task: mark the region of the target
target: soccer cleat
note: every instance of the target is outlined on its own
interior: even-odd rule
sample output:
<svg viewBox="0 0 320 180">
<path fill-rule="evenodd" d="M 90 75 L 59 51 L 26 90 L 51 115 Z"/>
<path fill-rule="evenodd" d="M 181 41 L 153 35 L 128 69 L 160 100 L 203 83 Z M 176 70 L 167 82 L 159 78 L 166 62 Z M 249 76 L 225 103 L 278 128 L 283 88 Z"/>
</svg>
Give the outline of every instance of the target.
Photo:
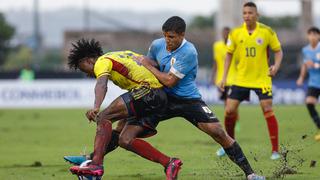
<svg viewBox="0 0 320 180">
<path fill-rule="evenodd" d="M 72 166 L 70 169 L 71 173 L 74 174 L 79 175 L 83 175 L 88 176 L 86 175 L 93 176 L 101 176 L 105 173 L 104 172 L 103 166 L 99 165 L 95 165 L 89 164 L 90 165 L 79 167 L 81 166 Z"/>
<path fill-rule="evenodd" d="M 254 174 L 251 174 L 247 176 L 247 180 L 265 180 L 267 179 L 263 176 L 260 176 L 253 173 Z"/>
<path fill-rule="evenodd" d="M 274 151 L 273 153 L 272 151 L 272 154 L 270 158 L 272 160 L 276 160 L 280 158 L 281 156 L 278 152 Z"/>
<path fill-rule="evenodd" d="M 68 162 L 75 165 L 79 165 L 85 161 L 89 159 L 86 158 L 88 157 L 84 155 L 80 156 L 64 156 L 63 158 Z"/>
<path fill-rule="evenodd" d="M 319 133 L 314 137 L 316 141 L 320 141 L 320 133 Z"/>
<path fill-rule="evenodd" d="M 216 155 L 219 157 L 221 157 L 225 155 L 225 152 L 223 148 L 222 147 L 220 148 L 216 151 Z"/>
<path fill-rule="evenodd" d="M 176 180 L 178 176 L 178 173 L 181 168 L 181 167 L 183 164 L 181 160 L 177 158 L 172 158 L 169 163 L 165 169 L 165 173 L 166 173 L 167 180 Z"/>
</svg>

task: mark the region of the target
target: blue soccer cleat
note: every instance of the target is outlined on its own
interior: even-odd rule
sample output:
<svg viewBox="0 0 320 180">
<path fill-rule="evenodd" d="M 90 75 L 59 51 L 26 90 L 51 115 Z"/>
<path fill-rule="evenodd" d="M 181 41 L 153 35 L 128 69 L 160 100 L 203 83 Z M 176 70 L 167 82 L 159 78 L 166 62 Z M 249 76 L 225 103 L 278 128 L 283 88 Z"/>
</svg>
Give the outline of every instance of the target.
<svg viewBox="0 0 320 180">
<path fill-rule="evenodd" d="M 216 151 L 216 155 L 219 157 L 221 157 L 225 155 L 225 152 L 223 148 L 222 147 L 220 148 Z"/>
<path fill-rule="evenodd" d="M 277 152 L 273 151 L 275 152 L 272 152 L 272 154 L 270 158 L 272 160 L 276 160 L 281 158 L 281 155 Z"/>
<path fill-rule="evenodd" d="M 64 156 L 63 158 L 68 162 L 75 165 L 81 165 L 81 163 L 82 163 L 89 159 L 86 155 L 83 155 L 79 156 Z"/>
<path fill-rule="evenodd" d="M 267 179 L 263 176 L 257 175 L 253 173 L 254 174 L 251 174 L 247 176 L 247 180 L 265 180 Z"/>
</svg>

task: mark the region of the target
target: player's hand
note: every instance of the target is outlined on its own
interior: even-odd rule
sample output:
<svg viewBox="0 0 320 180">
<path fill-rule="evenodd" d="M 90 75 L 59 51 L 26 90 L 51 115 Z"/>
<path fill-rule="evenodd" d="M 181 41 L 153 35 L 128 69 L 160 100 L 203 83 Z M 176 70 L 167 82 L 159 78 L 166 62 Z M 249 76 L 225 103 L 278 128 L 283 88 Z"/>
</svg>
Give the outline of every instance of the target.
<svg viewBox="0 0 320 180">
<path fill-rule="evenodd" d="M 218 85 L 218 87 L 222 93 L 223 91 L 224 93 L 226 81 L 224 80 L 222 80 Z"/>
<path fill-rule="evenodd" d="M 302 86 L 304 81 L 305 80 L 301 77 L 299 77 L 296 82 L 297 86 Z"/>
<path fill-rule="evenodd" d="M 314 68 L 314 64 L 312 60 L 307 60 L 305 63 L 308 69 L 309 68 Z"/>
<path fill-rule="evenodd" d="M 268 75 L 272 77 L 274 77 L 276 74 L 278 70 L 279 69 L 275 66 L 273 65 L 269 67 L 269 74 Z"/>
<path fill-rule="evenodd" d="M 96 117 L 97 116 L 99 112 L 99 108 L 94 108 L 96 109 L 91 109 L 86 112 L 86 116 L 89 121 L 89 122 L 94 121 L 95 121 Z"/>
<path fill-rule="evenodd" d="M 139 64 L 145 66 L 151 63 L 148 63 L 148 61 L 145 57 L 145 56 L 142 55 L 140 56 L 133 56 L 134 61 L 135 61 Z"/>
</svg>

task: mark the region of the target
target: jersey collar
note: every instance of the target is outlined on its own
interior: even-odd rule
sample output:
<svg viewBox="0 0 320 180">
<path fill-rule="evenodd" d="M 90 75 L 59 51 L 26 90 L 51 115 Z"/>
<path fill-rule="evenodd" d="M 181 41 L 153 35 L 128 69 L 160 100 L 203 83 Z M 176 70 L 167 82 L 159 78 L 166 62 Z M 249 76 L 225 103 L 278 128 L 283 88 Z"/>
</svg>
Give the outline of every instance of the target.
<svg viewBox="0 0 320 180">
<path fill-rule="evenodd" d="M 256 27 L 253 32 L 250 36 L 253 37 L 253 35 L 255 35 L 260 26 L 260 23 L 256 22 Z M 246 31 L 249 36 L 249 31 L 248 30 L 245 21 L 243 24 L 243 27 Z"/>
<path fill-rule="evenodd" d="M 180 46 L 175 50 L 171 52 L 168 51 L 170 55 L 171 54 L 174 53 L 180 49 L 181 47 L 182 49 L 182 46 L 188 41 L 184 38 Z"/>
</svg>

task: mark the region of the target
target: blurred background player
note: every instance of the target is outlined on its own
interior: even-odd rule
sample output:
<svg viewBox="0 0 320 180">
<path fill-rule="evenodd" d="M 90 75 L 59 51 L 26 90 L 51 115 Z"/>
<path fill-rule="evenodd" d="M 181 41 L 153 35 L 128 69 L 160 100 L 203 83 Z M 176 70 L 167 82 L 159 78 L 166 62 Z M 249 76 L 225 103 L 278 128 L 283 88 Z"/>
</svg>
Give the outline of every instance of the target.
<svg viewBox="0 0 320 180">
<path fill-rule="evenodd" d="M 301 67 L 300 75 L 297 81 L 297 85 L 299 86 L 303 85 L 304 79 L 306 75 L 307 71 L 309 75 L 309 76 L 307 96 L 305 100 L 306 105 L 309 113 L 315 124 L 318 130 L 320 130 L 320 120 L 319 115 L 315 107 L 318 101 L 318 98 L 320 94 L 320 42 L 319 44 L 320 36 L 320 30 L 316 27 L 310 27 L 307 32 L 307 36 L 309 44 L 304 47 L 303 47 L 302 51 L 303 59 L 303 63 Z M 318 141 L 320 141 L 320 133 L 319 131 L 315 138 Z"/>
<path fill-rule="evenodd" d="M 224 27 L 222 31 L 222 34 L 223 40 L 218 41 L 213 44 L 213 52 L 214 56 L 213 60 L 213 73 L 212 71 L 214 84 L 218 87 L 219 83 L 222 80 L 224 68 L 224 63 L 227 52 L 227 42 L 230 29 L 229 27 Z M 235 78 L 236 72 L 236 65 L 237 63 L 236 56 L 234 55 L 230 65 L 230 69 L 228 73 L 226 84 L 224 88 L 224 92 L 219 89 L 219 96 L 220 100 L 223 100 L 225 104 L 226 103 L 227 95 L 231 86 L 232 85 Z M 236 125 L 232 124 L 228 125 L 226 123 L 235 123 L 237 124 L 235 129 L 239 129 L 239 125 L 238 120 L 239 116 L 237 111 L 235 115 L 234 121 L 227 121 L 223 122 L 225 123 L 225 128 L 233 127 Z M 227 132 L 230 137 L 234 139 L 234 128 L 229 128 L 231 129 L 226 129 Z M 220 148 L 216 153 L 219 157 L 225 155 L 224 149 Z"/>
<path fill-rule="evenodd" d="M 243 16 L 244 24 L 232 30 L 227 43 L 227 54 L 225 62 L 225 69 L 222 81 L 220 85 L 221 90 L 224 91 L 230 65 L 234 53 L 236 50 L 239 60 L 237 75 L 234 84 L 231 88 L 231 92 L 228 96 L 225 113 L 225 121 L 229 121 L 234 122 L 236 118 L 236 114 L 239 106 L 242 101 L 248 99 L 252 90 L 258 95 L 261 107 L 268 126 L 269 134 L 272 146 L 272 154 L 270 158 L 273 160 L 280 158 L 279 152 L 278 131 L 278 124 L 272 108 L 272 77 L 275 76 L 280 67 L 283 55 L 280 43 L 275 32 L 269 27 L 258 22 L 258 13 L 256 4 L 252 2 L 248 2 L 243 5 Z M 268 52 L 269 48 L 274 52 L 275 60 L 273 65 L 269 66 Z M 234 123 L 224 123 L 227 125 L 233 125 L 233 127 L 226 127 L 227 130 L 234 129 Z"/>
</svg>

